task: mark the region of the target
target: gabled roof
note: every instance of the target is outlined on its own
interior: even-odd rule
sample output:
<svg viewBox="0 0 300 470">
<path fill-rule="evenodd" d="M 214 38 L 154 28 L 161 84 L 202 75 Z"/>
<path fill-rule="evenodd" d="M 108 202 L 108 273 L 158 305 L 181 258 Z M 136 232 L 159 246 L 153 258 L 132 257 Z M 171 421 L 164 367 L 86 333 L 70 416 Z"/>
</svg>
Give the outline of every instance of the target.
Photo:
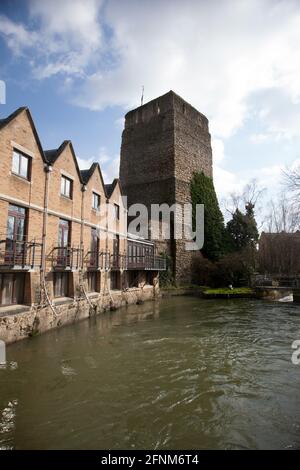
<svg viewBox="0 0 300 470">
<path fill-rule="evenodd" d="M 121 190 L 120 182 L 119 179 L 115 178 L 111 184 L 105 184 L 105 190 L 108 198 L 110 198 L 117 184 L 119 184 Z"/>
<path fill-rule="evenodd" d="M 46 157 L 47 162 L 52 165 L 54 164 L 63 152 L 67 146 L 70 146 L 71 151 L 75 165 L 79 177 L 80 183 L 84 183 L 78 164 L 74 149 L 71 141 L 70 140 L 66 140 L 56 149 L 47 150 L 44 152 Z"/>
<path fill-rule="evenodd" d="M 93 174 L 96 168 L 99 167 L 100 175 L 101 173 L 101 171 L 98 163 L 95 162 L 94 161 L 89 169 L 80 170 L 81 175 L 83 180 L 86 185 Z M 101 177 L 102 179 L 102 174 Z M 103 185 L 104 187 L 104 184 Z"/>
<path fill-rule="evenodd" d="M 80 170 L 81 175 L 83 183 L 86 185 L 89 181 L 96 169 L 98 169 L 99 172 L 102 185 L 103 186 L 106 197 L 107 197 L 106 189 L 103 178 L 100 166 L 98 162 L 94 162 L 89 169 Z"/>
<path fill-rule="evenodd" d="M 67 146 L 70 141 L 66 140 L 56 149 L 47 150 L 44 152 L 48 162 L 53 165 L 62 152 Z"/>
<path fill-rule="evenodd" d="M 43 160 L 45 162 L 47 162 L 41 143 L 35 126 L 30 112 L 28 107 L 20 107 L 7 117 L 3 119 L 0 119 L 0 130 L 10 123 L 11 122 L 24 111 L 26 112 L 32 129 L 34 135 Z"/>
</svg>

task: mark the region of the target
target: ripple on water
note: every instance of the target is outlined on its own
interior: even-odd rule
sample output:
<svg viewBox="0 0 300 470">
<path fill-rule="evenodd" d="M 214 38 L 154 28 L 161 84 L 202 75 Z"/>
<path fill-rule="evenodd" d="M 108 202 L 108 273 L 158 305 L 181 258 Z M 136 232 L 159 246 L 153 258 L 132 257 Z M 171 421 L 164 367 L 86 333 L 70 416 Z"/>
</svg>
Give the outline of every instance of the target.
<svg viewBox="0 0 300 470">
<path fill-rule="evenodd" d="M 192 449 L 199 448 L 300 448 L 300 368 L 291 363 L 291 343 L 300 335 L 300 315 L 295 306 L 279 303 L 275 305 L 258 301 L 208 301 L 185 297 L 162 300 L 137 307 L 133 306 L 88 322 L 84 322 L 11 346 L 8 350 L 9 360 L 19 363 L 17 370 L 0 370 L 0 405 L 5 412 L 0 413 L 0 448 L 112 448 Z"/>
</svg>

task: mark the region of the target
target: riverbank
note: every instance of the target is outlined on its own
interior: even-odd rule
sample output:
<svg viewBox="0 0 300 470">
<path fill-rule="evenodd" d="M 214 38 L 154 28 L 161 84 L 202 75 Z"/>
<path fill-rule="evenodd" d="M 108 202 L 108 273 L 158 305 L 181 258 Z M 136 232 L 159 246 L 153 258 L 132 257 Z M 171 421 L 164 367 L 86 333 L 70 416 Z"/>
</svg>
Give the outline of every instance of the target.
<svg viewBox="0 0 300 470">
<path fill-rule="evenodd" d="M 204 286 L 200 286 L 190 285 L 192 286 L 170 287 L 161 289 L 161 293 L 163 297 L 182 296 L 182 295 L 191 296 L 201 297 L 206 299 L 213 298 L 211 299 L 242 298 L 256 298 L 256 293 L 254 289 L 246 287 L 238 288 L 211 288 Z"/>
<path fill-rule="evenodd" d="M 109 310 L 115 310 L 123 306 L 134 304 L 138 304 L 148 300 L 151 300 L 159 296 L 159 288 L 149 285 L 147 285 L 142 288 L 131 288 L 124 291 L 111 291 L 105 294 L 96 293 L 88 294 L 87 297 L 73 298 L 64 298 L 56 299 L 52 305 L 36 306 L 13 306 L 7 307 L 0 312 L 0 340 L 2 340 L 7 344 L 38 335 L 52 329 L 59 328 L 100 314 Z"/>
</svg>

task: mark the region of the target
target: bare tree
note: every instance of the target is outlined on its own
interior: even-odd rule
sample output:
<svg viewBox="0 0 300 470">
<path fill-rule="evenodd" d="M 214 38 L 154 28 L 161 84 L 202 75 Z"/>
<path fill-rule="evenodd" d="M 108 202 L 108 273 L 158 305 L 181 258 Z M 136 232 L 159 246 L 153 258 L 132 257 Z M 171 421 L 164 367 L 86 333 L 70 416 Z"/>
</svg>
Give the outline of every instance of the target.
<svg viewBox="0 0 300 470">
<path fill-rule="evenodd" d="M 282 192 L 277 199 L 270 201 L 268 205 L 269 209 L 266 215 L 265 220 L 263 225 L 263 229 L 267 232 L 272 233 L 279 233 L 281 232 L 292 233 L 300 229 L 300 213 L 297 206 L 293 201 L 286 192 Z"/>
<path fill-rule="evenodd" d="M 247 204 L 251 204 L 255 207 L 256 213 L 262 213 L 262 207 L 261 205 L 262 201 L 262 196 L 266 193 L 266 188 L 261 187 L 258 183 L 256 179 L 252 179 L 245 185 L 241 192 L 234 192 L 230 193 L 228 199 L 222 201 L 222 205 L 226 213 L 230 214 L 232 216 L 236 211 L 238 209 L 243 212 Z"/>
<path fill-rule="evenodd" d="M 287 168 L 287 169 L 283 171 L 283 184 L 288 192 L 292 195 L 293 199 L 297 201 L 299 205 L 300 195 L 300 165 L 295 168 Z"/>
</svg>

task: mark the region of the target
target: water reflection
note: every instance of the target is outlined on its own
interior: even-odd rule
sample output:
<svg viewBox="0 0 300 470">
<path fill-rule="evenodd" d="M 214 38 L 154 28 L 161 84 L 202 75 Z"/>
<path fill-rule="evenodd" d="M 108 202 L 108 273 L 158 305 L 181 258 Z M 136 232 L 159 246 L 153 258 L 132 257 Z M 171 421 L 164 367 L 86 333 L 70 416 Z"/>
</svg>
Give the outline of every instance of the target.
<svg viewBox="0 0 300 470">
<path fill-rule="evenodd" d="M 7 410 L 8 404 L 13 403 L 13 411 L 3 413 L 12 425 L 0 419 L 0 448 L 85 448 L 89 449 L 118 448 L 186 449 L 203 448 L 299 448 L 300 401 L 298 392 L 300 385 L 300 368 L 291 363 L 291 344 L 300 334 L 300 317 L 297 306 L 290 304 L 275 304 L 244 300 L 236 301 L 207 301 L 186 297 L 161 300 L 118 310 L 8 347 L 8 360 L 18 362 L 19 368 L 0 372 L 0 410 Z"/>
</svg>

